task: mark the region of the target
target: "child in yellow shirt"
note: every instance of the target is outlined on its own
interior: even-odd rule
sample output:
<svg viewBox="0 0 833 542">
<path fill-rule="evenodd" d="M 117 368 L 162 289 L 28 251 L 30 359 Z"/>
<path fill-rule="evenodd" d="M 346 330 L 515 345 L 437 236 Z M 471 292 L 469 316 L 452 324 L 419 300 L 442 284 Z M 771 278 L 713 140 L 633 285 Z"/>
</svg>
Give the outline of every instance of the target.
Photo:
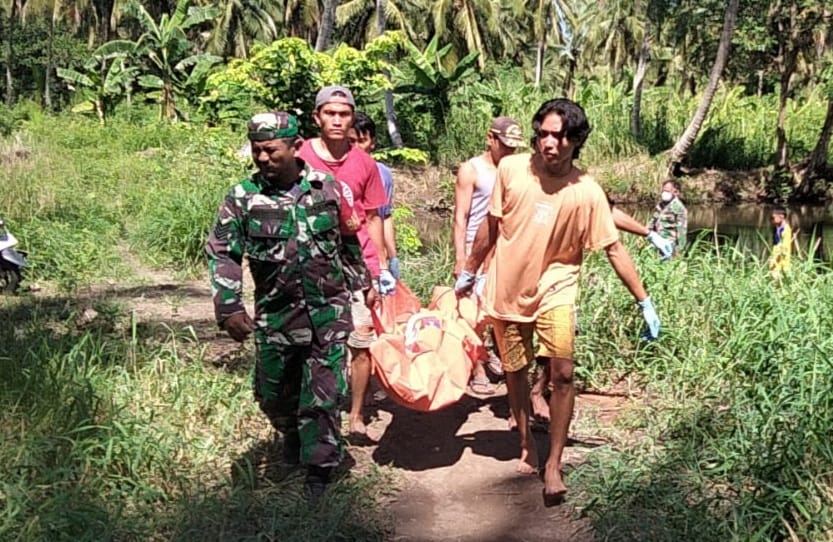
<svg viewBox="0 0 833 542">
<path fill-rule="evenodd" d="M 780 207 L 773 210 L 772 215 L 772 222 L 775 227 L 773 238 L 773 247 L 769 262 L 770 275 L 776 280 L 780 280 L 784 273 L 788 272 L 790 265 L 792 242 L 792 231 L 788 222 L 785 209 Z"/>
</svg>

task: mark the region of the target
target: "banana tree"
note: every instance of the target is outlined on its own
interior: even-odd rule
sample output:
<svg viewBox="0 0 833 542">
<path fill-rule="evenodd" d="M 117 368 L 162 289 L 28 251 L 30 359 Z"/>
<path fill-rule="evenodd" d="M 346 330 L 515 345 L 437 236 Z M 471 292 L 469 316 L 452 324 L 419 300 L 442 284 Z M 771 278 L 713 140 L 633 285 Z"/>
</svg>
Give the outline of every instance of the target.
<svg viewBox="0 0 833 542">
<path fill-rule="evenodd" d="M 179 0 L 172 15 L 163 14 L 158 22 L 153 19 L 144 6 L 135 1 L 128 5 L 128 12 L 137 19 L 144 32 L 133 44 L 135 55 L 144 60 L 144 73 L 139 79 L 139 84 L 158 93 L 161 117 L 174 119 L 181 115 L 176 106 L 177 95 L 184 93 L 193 67 L 219 62 L 221 58 L 205 54 L 192 54 L 194 46 L 186 34 L 186 30 L 213 19 L 220 14 L 216 9 L 209 7 L 189 7 L 190 0 Z"/>
<path fill-rule="evenodd" d="M 438 126 L 445 127 L 445 117 L 450 107 L 450 92 L 457 84 L 474 72 L 479 54 L 474 52 L 468 54 L 452 66 L 446 67 L 446 57 L 451 51 L 453 45 L 449 44 L 438 50 L 438 38 L 436 34 L 423 51 L 406 39 L 405 48 L 409 55 L 407 62 L 407 67 L 411 75 L 412 84 L 400 85 L 393 90 L 397 93 L 407 93 L 423 96 L 428 100 L 433 116 L 438 122 Z"/>
<path fill-rule="evenodd" d="M 73 108 L 74 112 L 94 111 L 99 120 L 103 124 L 116 105 L 128 95 L 138 73 L 138 67 L 127 65 L 131 47 L 123 42 L 109 42 L 96 49 L 80 70 L 57 67 L 57 75 L 69 84 L 70 89 L 78 92 L 84 99 Z"/>
</svg>

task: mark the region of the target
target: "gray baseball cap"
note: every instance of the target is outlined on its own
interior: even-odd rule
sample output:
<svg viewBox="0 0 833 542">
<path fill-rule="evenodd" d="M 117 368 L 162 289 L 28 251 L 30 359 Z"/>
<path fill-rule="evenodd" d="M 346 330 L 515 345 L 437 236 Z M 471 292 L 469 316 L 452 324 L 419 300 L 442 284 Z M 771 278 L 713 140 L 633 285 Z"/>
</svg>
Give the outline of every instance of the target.
<svg viewBox="0 0 833 542">
<path fill-rule="evenodd" d="M 322 88 L 316 95 L 315 104 L 315 110 L 317 110 L 323 105 L 330 102 L 346 103 L 355 109 L 355 101 L 352 92 L 344 86 L 333 85 Z"/>
</svg>

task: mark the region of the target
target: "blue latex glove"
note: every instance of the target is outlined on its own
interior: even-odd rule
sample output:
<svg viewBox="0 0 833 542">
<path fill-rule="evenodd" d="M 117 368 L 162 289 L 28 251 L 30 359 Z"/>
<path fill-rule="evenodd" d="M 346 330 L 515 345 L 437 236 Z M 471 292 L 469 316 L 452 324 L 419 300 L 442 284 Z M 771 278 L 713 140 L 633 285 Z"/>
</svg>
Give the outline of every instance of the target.
<svg viewBox="0 0 833 542">
<path fill-rule="evenodd" d="M 388 262 L 389 270 L 390 272 L 396 280 L 401 280 L 400 262 L 397 257 L 389 258 Z"/>
<path fill-rule="evenodd" d="M 661 260 L 667 260 L 672 257 L 674 250 L 674 245 L 673 241 L 663 238 L 656 231 L 651 231 L 646 235 L 646 239 L 654 246 L 661 256 Z"/>
<path fill-rule="evenodd" d="M 476 278 L 475 274 L 464 270 L 459 275 L 455 283 L 454 288 L 456 294 L 461 297 L 466 296 L 470 294 L 474 286 Z"/>
<path fill-rule="evenodd" d="M 475 290 L 475 295 L 479 297 L 483 296 L 485 288 L 487 276 L 486 274 L 481 274 L 476 277 L 474 292 Z"/>
<path fill-rule="evenodd" d="M 643 332 L 643 338 L 647 340 L 654 340 L 658 338 L 660 329 L 660 321 L 650 297 L 646 297 L 643 301 L 636 302 L 642 310 L 642 314 L 648 328 L 644 334 Z"/>
<path fill-rule="evenodd" d="M 380 275 L 378 279 L 379 287 L 379 293 L 384 296 L 394 294 L 396 287 L 396 281 L 394 277 L 388 269 L 382 269 Z"/>
</svg>

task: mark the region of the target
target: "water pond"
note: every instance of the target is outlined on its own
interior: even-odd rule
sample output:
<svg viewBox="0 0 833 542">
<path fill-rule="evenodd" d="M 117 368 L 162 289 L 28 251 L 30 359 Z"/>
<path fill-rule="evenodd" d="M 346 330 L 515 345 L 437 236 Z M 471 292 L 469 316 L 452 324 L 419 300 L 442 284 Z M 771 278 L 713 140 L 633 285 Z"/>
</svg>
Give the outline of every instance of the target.
<svg viewBox="0 0 833 542">
<path fill-rule="evenodd" d="M 689 242 L 705 237 L 724 245 L 734 246 L 764 258 L 771 248 L 773 228 L 771 222 L 772 206 L 755 204 L 731 205 L 698 205 L 688 205 L 689 217 Z M 833 206 L 815 206 L 805 205 L 788 207 L 789 220 L 797 237 L 798 248 L 803 252 L 812 253 L 817 258 L 829 263 L 833 263 Z M 452 213 L 416 212 L 414 223 L 425 246 L 450 244 Z M 653 206 L 642 204 L 621 204 L 621 208 L 645 224 L 653 213 Z"/>
</svg>

